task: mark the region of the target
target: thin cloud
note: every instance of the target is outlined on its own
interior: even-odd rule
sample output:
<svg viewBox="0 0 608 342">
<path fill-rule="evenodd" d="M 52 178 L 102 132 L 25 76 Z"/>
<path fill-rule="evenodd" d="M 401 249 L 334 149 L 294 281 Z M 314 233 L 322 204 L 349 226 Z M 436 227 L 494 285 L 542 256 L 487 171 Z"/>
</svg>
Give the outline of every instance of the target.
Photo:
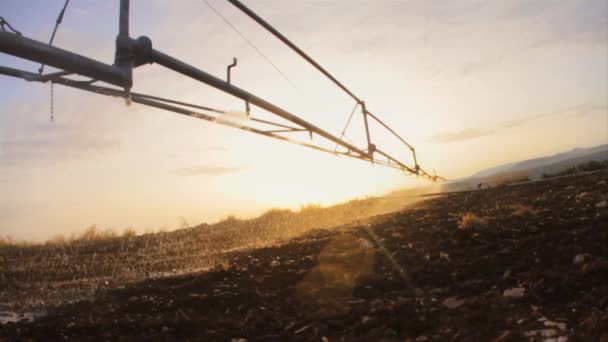
<svg viewBox="0 0 608 342">
<path fill-rule="evenodd" d="M 228 150 L 228 148 L 220 146 L 213 146 L 211 147 L 204 147 L 199 149 L 199 151 L 204 152 L 227 152 Z"/>
<path fill-rule="evenodd" d="M 580 111 L 572 112 L 568 116 L 575 117 L 581 117 L 595 113 L 599 112 L 603 114 L 608 115 L 608 105 L 603 104 L 605 105 L 590 105 L 586 107 L 581 109 Z"/>
<path fill-rule="evenodd" d="M 59 162 L 68 160 L 81 159 L 116 150 L 121 146 L 119 141 L 108 137 L 89 133 L 75 125 L 53 124 L 46 125 L 29 125 L 29 136 L 14 136 L 7 139 L 0 139 L 0 163 L 4 166 L 22 166 L 30 163 L 51 162 Z"/>
<path fill-rule="evenodd" d="M 85 17 L 89 15 L 89 11 L 87 9 L 81 8 L 76 8 L 71 11 L 77 15 L 77 16 L 81 17 Z"/>
<path fill-rule="evenodd" d="M 220 176 L 241 171 L 245 169 L 244 167 L 230 167 L 222 166 L 206 165 L 202 165 L 204 166 L 199 166 L 187 168 L 183 168 L 176 171 L 177 174 L 181 176 Z"/>
<path fill-rule="evenodd" d="M 607 105 L 603 104 L 597 104 L 588 103 L 579 105 L 542 113 L 530 115 L 517 119 L 505 121 L 487 129 L 477 128 L 467 128 L 456 131 L 441 132 L 434 135 L 430 138 L 430 141 L 436 143 L 448 143 L 459 142 L 478 138 L 480 137 L 492 135 L 501 130 L 522 126 L 530 122 L 543 118 L 561 115 L 576 116 L 583 116 L 594 112 L 601 111 L 606 112 Z"/>
<path fill-rule="evenodd" d="M 437 143 L 449 143 L 463 141 L 478 138 L 484 136 L 492 135 L 495 132 L 492 130 L 483 130 L 475 128 L 469 128 L 458 131 L 438 133 L 431 138 L 431 141 Z"/>
</svg>

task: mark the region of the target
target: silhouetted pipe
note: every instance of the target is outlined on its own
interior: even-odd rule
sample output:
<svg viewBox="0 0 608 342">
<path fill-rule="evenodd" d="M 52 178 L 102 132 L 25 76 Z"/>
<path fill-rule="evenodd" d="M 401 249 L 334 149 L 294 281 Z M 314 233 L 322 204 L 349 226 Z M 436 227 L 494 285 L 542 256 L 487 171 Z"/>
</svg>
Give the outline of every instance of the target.
<svg viewBox="0 0 608 342">
<path fill-rule="evenodd" d="M 12 33 L 0 31 L 0 52 L 2 52 L 33 61 L 46 64 L 57 68 L 122 87 L 126 87 L 129 83 L 129 78 L 119 69 L 103 63 L 75 53 L 67 51 L 57 47 Z"/>
</svg>

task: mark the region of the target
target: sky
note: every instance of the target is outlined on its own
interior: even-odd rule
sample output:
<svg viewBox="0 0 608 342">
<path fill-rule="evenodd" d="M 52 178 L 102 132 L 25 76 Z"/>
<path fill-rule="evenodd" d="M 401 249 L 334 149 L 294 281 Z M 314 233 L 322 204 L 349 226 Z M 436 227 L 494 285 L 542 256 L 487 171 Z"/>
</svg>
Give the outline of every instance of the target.
<svg viewBox="0 0 608 342">
<path fill-rule="evenodd" d="M 416 148 L 420 165 L 448 178 L 459 178 L 496 165 L 608 142 L 608 4 L 605 0 L 411 1 L 380 0 L 284 1 L 242 1 L 309 54 L 366 102 L 367 108 L 384 120 Z M 397 188 L 416 186 L 425 182 L 395 170 L 335 156 L 190 118 L 64 87 L 54 86 L 54 122 L 50 122 L 50 85 L 0 76 L 0 236 L 40 241 L 58 234 L 71 235 L 91 225 L 119 230 L 131 227 L 141 232 L 216 221 L 228 216 L 251 217 L 273 207 L 296 208 L 309 202 L 326 205 L 359 197 L 382 194 Z M 201 0 L 163 1 L 131 0 L 131 37 L 147 35 L 155 48 L 222 78 L 233 57 L 239 58 L 231 82 L 298 115 L 338 136 L 354 105 L 352 100 L 285 46 L 226 1 L 207 0 L 286 75 L 288 81 Z M 72 0 L 53 44 L 112 65 L 117 28 L 118 1 Z M 133 90 L 228 110 L 243 111 L 242 101 L 154 64 L 135 69 Z M 0 14 L 27 37 L 48 41 L 63 0 L 0 1 Z M 386 133 L 372 126 L 374 142 L 401 156 L 407 154 Z M 0 65 L 35 71 L 39 65 L 0 53 Z M 356 144 L 364 141 L 360 115 L 355 115 L 346 136 Z M 251 113 L 264 116 L 258 108 Z"/>
</svg>

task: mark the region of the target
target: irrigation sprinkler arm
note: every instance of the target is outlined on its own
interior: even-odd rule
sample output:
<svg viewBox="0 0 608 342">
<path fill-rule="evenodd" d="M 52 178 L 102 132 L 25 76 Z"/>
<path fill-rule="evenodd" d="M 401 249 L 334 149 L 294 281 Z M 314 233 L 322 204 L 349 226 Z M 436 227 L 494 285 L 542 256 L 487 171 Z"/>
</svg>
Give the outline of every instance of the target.
<svg viewBox="0 0 608 342">
<path fill-rule="evenodd" d="M 338 152 L 319 146 L 300 141 L 294 140 L 271 131 L 266 131 L 255 128 L 242 125 L 225 120 L 219 120 L 215 117 L 171 104 L 172 103 L 184 106 L 196 107 L 200 109 L 217 112 L 222 112 L 214 109 L 161 98 L 149 95 L 132 92 L 131 96 L 132 101 L 144 105 L 177 113 L 235 128 L 280 140 L 336 155 L 340 155 L 363 160 L 367 160 L 365 156 Z M 118 89 L 92 85 L 85 81 L 76 81 L 58 76 L 51 80 L 39 78 L 39 75 L 26 71 L 0 66 L 0 75 L 4 75 L 23 79 L 27 81 L 44 83 L 49 81 L 69 87 L 78 89 L 102 95 L 125 98 L 124 92 Z M 254 120 L 272 125 L 282 125 L 262 120 Z M 299 130 L 288 126 L 283 126 L 290 128 L 289 131 Z"/>
<path fill-rule="evenodd" d="M 215 109 L 172 100 L 149 95 L 132 92 L 131 97 L 133 102 L 152 107 L 200 119 L 262 135 L 279 140 L 306 147 L 331 154 L 369 161 L 369 157 L 347 152 L 338 152 L 316 145 L 296 140 L 276 134 L 278 132 L 266 131 L 242 125 L 225 120 L 218 120 L 218 118 L 202 113 L 174 105 L 186 106 L 218 113 L 222 113 L 222 111 Z M 42 78 L 37 74 L 26 71 L 0 66 L 0 75 L 4 75 L 23 79 L 27 81 L 38 82 L 51 82 L 101 95 L 124 98 L 124 92 L 119 89 L 91 85 L 88 81 L 77 81 L 64 78 L 57 74 L 54 79 Z M 377 151 L 382 155 L 387 157 L 387 161 L 377 159 L 374 163 L 392 168 L 410 172 L 410 174 L 412 169 L 381 151 Z M 251 120 L 281 127 L 291 128 L 288 131 L 294 131 L 293 127 L 281 125 L 273 122 L 251 118 Z"/>
<path fill-rule="evenodd" d="M 228 0 L 255 20 L 293 49 L 355 100 L 362 107 L 367 139 L 367 151 L 342 139 L 344 134 L 340 137 L 335 136 L 311 123 L 269 102 L 227 82 L 153 48 L 151 40 L 145 36 L 135 39 L 129 38 L 129 0 L 120 0 L 119 32 L 116 39 L 116 48 L 114 65 L 109 65 L 99 61 L 13 33 L 4 30 L 4 24 L 8 25 L 2 17 L 0 35 L 0 52 L 52 66 L 62 70 L 55 73 L 42 75 L 0 66 L 0 74 L 21 78 L 30 81 L 45 82 L 49 81 L 67 86 L 105 95 L 120 97 L 130 101 L 238 128 L 247 131 L 298 144 L 311 148 L 330 153 L 368 161 L 390 167 L 396 168 L 434 180 L 440 178 L 421 169 L 417 162 L 415 150 L 389 127 L 366 109 L 364 103 L 316 62 L 276 30 L 237 0 Z M 149 63 L 155 63 L 213 87 L 245 101 L 248 115 L 250 103 L 298 126 L 294 127 L 252 118 L 250 120 L 285 128 L 281 130 L 261 130 L 250 126 L 232 123 L 217 117 L 176 106 L 176 105 L 205 110 L 222 114 L 222 111 L 163 98 L 131 92 L 133 68 Z M 372 143 L 368 123 L 368 116 L 382 125 L 409 147 L 414 157 L 415 166 L 410 167 L 384 152 Z M 306 143 L 276 134 L 281 133 L 307 131 L 311 135 L 316 134 L 340 146 L 346 148 L 347 152 L 333 151 L 312 143 Z M 87 82 L 71 80 L 62 76 L 75 74 L 93 79 Z M 115 89 L 90 85 L 95 81 L 102 81 L 123 89 Z M 374 152 L 386 158 L 374 160 Z"/>
<path fill-rule="evenodd" d="M 153 48 L 150 55 L 150 61 L 156 63 L 176 72 L 180 73 L 218 89 L 259 107 L 276 115 L 301 126 L 312 132 L 317 134 L 354 152 L 365 158 L 369 157 L 369 154 L 361 149 L 338 138 L 316 126 L 273 104 L 242 89 L 226 82 L 195 67 L 174 58 Z"/>
</svg>

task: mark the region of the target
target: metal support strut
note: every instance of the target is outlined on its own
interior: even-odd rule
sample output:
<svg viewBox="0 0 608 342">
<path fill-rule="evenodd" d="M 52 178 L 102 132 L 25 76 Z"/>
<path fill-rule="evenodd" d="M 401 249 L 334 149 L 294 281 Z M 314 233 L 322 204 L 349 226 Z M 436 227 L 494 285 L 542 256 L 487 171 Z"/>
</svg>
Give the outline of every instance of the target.
<svg viewBox="0 0 608 342">
<path fill-rule="evenodd" d="M 233 59 L 233 63 L 229 65 L 228 64 L 227 71 L 227 83 L 230 84 L 231 82 L 231 69 L 236 66 L 237 66 L 237 59 L 235 56 Z"/>
</svg>

